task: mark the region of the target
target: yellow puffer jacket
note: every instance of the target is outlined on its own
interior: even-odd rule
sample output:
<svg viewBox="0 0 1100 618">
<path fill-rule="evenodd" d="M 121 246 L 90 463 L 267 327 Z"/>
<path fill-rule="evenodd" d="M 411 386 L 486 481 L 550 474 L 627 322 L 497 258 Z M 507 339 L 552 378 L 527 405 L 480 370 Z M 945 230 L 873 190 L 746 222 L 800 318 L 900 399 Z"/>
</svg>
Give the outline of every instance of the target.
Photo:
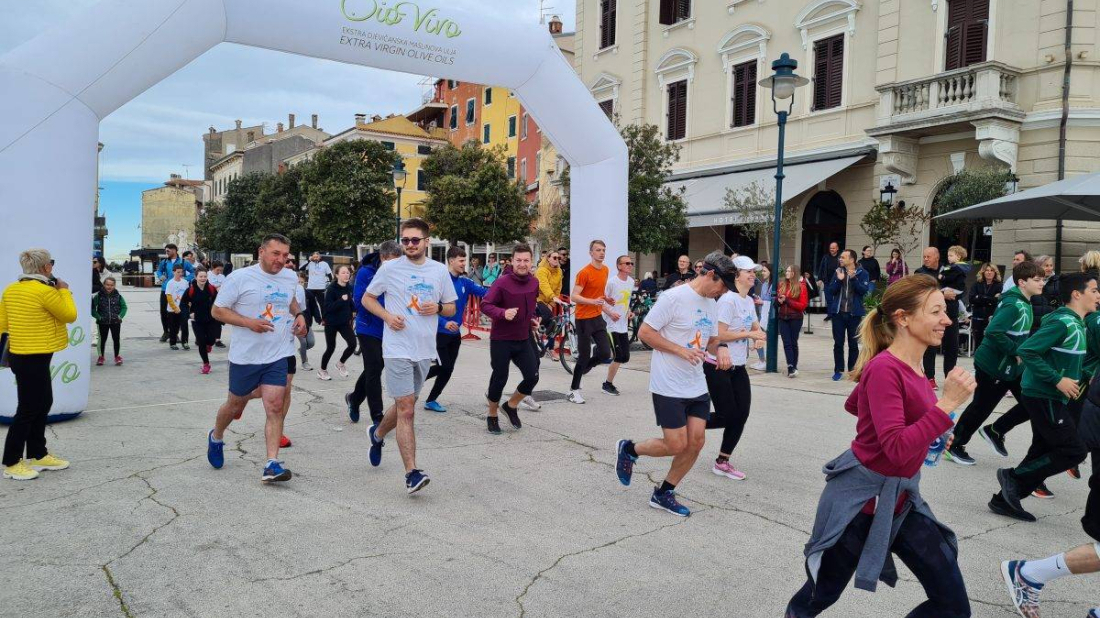
<svg viewBox="0 0 1100 618">
<path fill-rule="evenodd" d="M 547 259 L 544 256 L 537 267 L 536 274 L 539 284 L 539 290 L 537 300 L 552 307 L 554 299 L 560 296 L 563 276 L 562 268 L 558 267 L 551 267 Z"/>
<path fill-rule="evenodd" d="M 54 353 L 65 349 L 69 343 L 67 324 L 77 320 L 77 310 L 71 291 L 61 290 L 36 280 L 25 280 L 8 285 L 0 298 L 0 333 L 9 333 L 9 349 L 11 353 L 23 355 Z"/>
</svg>

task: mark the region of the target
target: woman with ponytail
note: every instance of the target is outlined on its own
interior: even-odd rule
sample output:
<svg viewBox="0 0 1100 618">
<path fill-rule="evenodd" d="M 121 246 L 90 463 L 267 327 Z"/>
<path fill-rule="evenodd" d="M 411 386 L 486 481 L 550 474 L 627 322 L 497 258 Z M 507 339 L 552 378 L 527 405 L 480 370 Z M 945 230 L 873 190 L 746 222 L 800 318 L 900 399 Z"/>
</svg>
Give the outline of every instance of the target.
<svg viewBox="0 0 1100 618">
<path fill-rule="evenodd" d="M 958 367 L 949 374 L 939 401 L 923 373 L 922 362 L 925 350 L 939 345 L 949 324 L 946 302 L 934 278 L 909 275 L 888 286 L 879 307 L 867 314 L 860 327 L 862 350 L 850 378 L 857 383 L 844 408 L 857 417 L 856 434 L 850 449 L 824 467 L 827 483 L 820 500 L 812 535 L 805 551 L 808 580 L 787 605 L 787 618 L 815 617 L 836 602 L 854 574 L 856 588 L 874 592 L 879 580 L 893 587 L 898 580 L 891 553 L 901 559 L 925 589 L 929 599 L 908 613 L 908 617 L 966 618 L 972 614 L 958 562 L 955 533 L 937 521 L 919 491 L 920 469 L 932 441 L 952 428 L 950 413 L 967 400 L 976 387 L 974 377 Z"/>
</svg>

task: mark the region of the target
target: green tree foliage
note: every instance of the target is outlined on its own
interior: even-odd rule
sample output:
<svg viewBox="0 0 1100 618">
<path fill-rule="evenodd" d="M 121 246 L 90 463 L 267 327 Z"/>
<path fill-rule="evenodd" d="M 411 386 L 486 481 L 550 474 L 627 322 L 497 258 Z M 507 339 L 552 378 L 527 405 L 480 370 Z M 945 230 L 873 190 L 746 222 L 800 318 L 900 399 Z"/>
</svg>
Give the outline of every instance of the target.
<svg viewBox="0 0 1100 618">
<path fill-rule="evenodd" d="M 268 176 L 261 174 L 249 174 L 229 182 L 225 199 L 220 203 L 213 203 L 206 206 L 196 222 L 196 235 L 200 246 L 208 249 L 238 253 L 255 253 L 264 234 L 257 217 L 257 202 L 261 189 Z"/>
<path fill-rule="evenodd" d="M 750 239 L 762 239 L 764 243 L 764 255 L 771 255 L 770 244 L 774 238 L 775 220 L 775 184 L 755 181 L 746 186 L 727 189 L 724 201 L 725 207 L 735 213 L 739 219 L 743 234 Z M 799 228 L 799 219 L 795 209 L 784 207 L 782 215 L 781 233 L 792 238 Z M 778 256 L 772 256 L 773 263 L 778 263 Z"/>
<path fill-rule="evenodd" d="M 1011 177 L 1011 171 L 1001 168 L 981 168 L 965 169 L 946 179 L 942 188 L 934 200 L 932 209 L 935 215 L 941 215 L 1001 197 L 1006 194 L 1005 184 Z M 937 219 L 935 223 L 937 235 L 970 240 L 970 255 L 973 255 L 978 236 L 984 227 L 993 225 L 992 219 Z"/>
<path fill-rule="evenodd" d="M 393 188 L 392 169 L 398 155 L 374 141 L 359 140 L 338 143 L 321 150 L 314 159 L 302 168 L 300 181 L 301 191 L 304 195 L 310 232 L 320 246 L 331 248 L 342 248 L 361 243 L 375 244 L 396 236 L 395 192 Z"/>
<path fill-rule="evenodd" d="M 903 259 L 907 259 L 910 253 L 923 245 L 921 231 L 930 218 L 920 206 L 906 206 L 900 203 L 893 205 L 882 202 L 876 202 L 861 219 L 860 226 L 876 248 L 880 245 L 889 244 L 899 249 Z"/>
<path fill-rule="evenodd" d="M 425 210 L 426 218 L 433 227 L 433 236 L 470 244 L 505 243 L 523 240 L 530 234 L 533 213 L 525 199 L 523 191 L 514 179 L 507 177 L 503 148 L 485 149 L 476 140 L 470 140 L 460 148 L 450 145 L 434 149 L 421 165 L 429 180 Z"/>
<path fill-rule="evenodd" d="M 674 191 L 664 185 L 671 173 L 671 168 L 679 159 L 680 145 L 663 141 L 658 127 L 652 124 L 638 125 L 631 124 L 621 129 L 621 134 L 629 150 L 628 219 L 628 241 L 631 252 L 654 253 L 678 246 L 687 226 L 686 205 L 682 197 L 683 191 Z"/>
<path fill-rule="evenodd" d="M 265 233 L 280 233 L 290 238 L 293 253 L 308 253 L 323 247 L 314 236 L 302 182 L 302 176 L 308 164 L 292 167 L 279 174 L 266 176 L 260 185 L 256 203 L 256 217 Z"/>
</svg>

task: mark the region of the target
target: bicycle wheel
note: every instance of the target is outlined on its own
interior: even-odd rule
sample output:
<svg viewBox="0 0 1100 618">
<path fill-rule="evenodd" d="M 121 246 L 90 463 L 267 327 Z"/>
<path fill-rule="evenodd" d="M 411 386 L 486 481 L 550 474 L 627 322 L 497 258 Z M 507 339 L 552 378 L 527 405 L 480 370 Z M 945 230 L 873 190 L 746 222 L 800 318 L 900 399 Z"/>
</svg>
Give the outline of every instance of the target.
<svg viewBox="0 0 1100 618">
<path fill-rule="evenodd" d="M 574 326 L 572 322 L 566 322 L 563 327 L 561 342 L 559 349 L 559 360 L 564 369 L 571 375 L 572 375 L 578 352 L 577 338 Z"/>
<path fill-rule="evenodd" d="M 552 349 L 556 333 L 556 328 L 551 325 L 548 329 L 540 326 L 535 333 L 535 339 L 539 358 L 545 357 L 548 351 Z"/>
</svg>

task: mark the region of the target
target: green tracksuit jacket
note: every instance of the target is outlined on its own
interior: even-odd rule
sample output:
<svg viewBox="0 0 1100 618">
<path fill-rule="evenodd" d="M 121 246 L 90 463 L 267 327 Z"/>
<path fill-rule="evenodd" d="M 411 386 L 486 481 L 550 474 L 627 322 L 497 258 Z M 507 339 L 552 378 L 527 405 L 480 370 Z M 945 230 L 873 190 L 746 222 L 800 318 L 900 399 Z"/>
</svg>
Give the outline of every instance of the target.
<svg viewBox="0 0 1100 618">
<path fill-rule="evenodd" d="M 1086 330 L 1084 320 L 1068 307 L 1062 307 L 1043 318 L 1041 328 L 1017 349 L 1017 353 L 1023 361 L 1024 368 L 1021 387 L 1024 394 L 1031 397 L 1042 398 L 1067 403 L 1068 399 L 1055 387 L 1062 378 L 1069 378 L 1078 382 L 1082 379 L 1082 368 L 1087 350 Z"/>
<path fill-rule="evenodd" d="M 1098 369 L 1100 369 L 1100 311 L 1094 311 L 1086 316 L 1085 321 L 1087 345 L 1087 351 L 1083 363 L 1082 373 L 1084 382 L 1090 382 L 1092 377 L 1096 375 Z"/>
<path fill-rule="evenodd" d="M 1017 362 L 1017 348 L 1028 339 L 1033 321 L 1032 306 L 1017 287 L 1013 287 L 1003 295 L 987 326 L 981 343 L 975 355 L 975 365 L 985 373 L 999 380 L 1015 381 L 1020 378 L 1023 369 Z"/>
</svg>

